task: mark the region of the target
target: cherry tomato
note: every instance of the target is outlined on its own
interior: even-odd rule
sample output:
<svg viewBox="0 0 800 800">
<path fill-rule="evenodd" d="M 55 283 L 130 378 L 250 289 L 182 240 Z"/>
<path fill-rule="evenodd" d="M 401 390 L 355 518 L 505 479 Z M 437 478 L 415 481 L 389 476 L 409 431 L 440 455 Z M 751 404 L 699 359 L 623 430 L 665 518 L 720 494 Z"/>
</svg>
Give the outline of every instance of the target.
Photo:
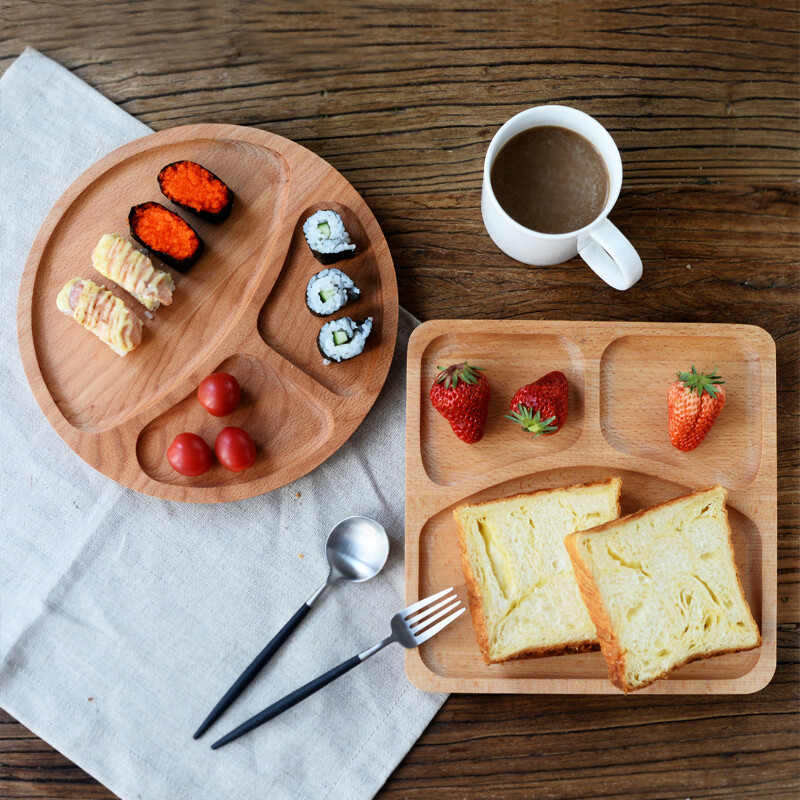
<svg viewBox="0 0 800 800">
<path fill-rule="evenodd" d="M 211 467 L 213 458 L 211 449 L 201 437 L 194 433 L 184 432 L 175 437 L 167 452 L 167 459 L 173 469 L 181 475 L 195 477 L 203 474 Z"/>
<path fill-rule="evenodd" d="M 224 428 L 218 435 L 215 441 L 214 448 L 218 459 L 222 465 L 231 471 L 237 472 L 250 468 L 256 461 L 256 447 L 250 436 L 240 428 L 230 426 Z"/>
<path fill-rule="evenodd" d="M 199 401 L 211 415 L 220 417 L 230 414 L 238 407 L 241 397 L 241 388 L 235 377 L 226 373 L 213 373 L 207 377 L 200 383 L 197 393 Z"/>
</svg>

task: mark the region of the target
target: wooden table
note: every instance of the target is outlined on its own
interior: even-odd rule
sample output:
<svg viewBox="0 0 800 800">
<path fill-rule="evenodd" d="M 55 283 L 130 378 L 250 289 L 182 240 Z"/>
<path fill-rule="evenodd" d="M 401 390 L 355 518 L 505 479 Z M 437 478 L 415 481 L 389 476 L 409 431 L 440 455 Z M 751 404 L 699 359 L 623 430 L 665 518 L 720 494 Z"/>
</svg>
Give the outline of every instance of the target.
<svg viewBox="0 0 800 800">
<path fill-rule="evenodd" d="M 796 798 L 798 790 L 798 636 L 799 420 L 800 346 L 798 308 L 798 10 L 796 2 L 553 2 L 438 0 L 427 8 L 411 2 L 304 3 L 171 0 L 51 2 L 20 1 L 0 5 L 0 70 L 29 43 L 66 66 L 155 130 L 204 120 L 258 126 L 297 140 L 330 161 L 363 193 L 388 237 L 396 264 L 402 305 L 422 319 L 442 317 L 740 322 L 763 326 L 778 342 L 778 669 L 770 686 L 755 695 L 698 697 L 452 696 L 378 796 L 384 800 L 491 798 Z M 622 153 L 626 180 L 612 220 L 635 242 L 646 267 L 641 283 L 623 294 L 606 287 L 578 262 L 542 269 L 522 267 L 499 252 L 483 230 L 479 206 L 482 158 L 492 134 L 507 117 L 528 106 L 552 102 L 574 105 L 595 116 L 611 131 Z M 111 798 L 109 792 L 7 715 L 0 713 L 0 795 L 4 798 Z"/>
</svg>

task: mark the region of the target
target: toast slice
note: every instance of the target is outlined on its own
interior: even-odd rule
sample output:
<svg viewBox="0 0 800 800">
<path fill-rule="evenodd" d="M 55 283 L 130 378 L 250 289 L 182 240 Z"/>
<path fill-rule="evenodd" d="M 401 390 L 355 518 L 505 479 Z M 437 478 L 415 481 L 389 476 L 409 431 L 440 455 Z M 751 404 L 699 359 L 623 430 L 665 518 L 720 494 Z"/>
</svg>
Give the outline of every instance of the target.
<svg viewBox="0 0 800 800">
<path fill-rule="evenodd" d="M 567 535 L 565 542 L 582 596 L 597 631 L 612 683 L 625 692 L 642 688 L 688 662 L 730 652 L 753 649 L 761 644 L 760 634 L 743 593 L 735 561 L 725 503 L 727 492 L 722 486 L 715 486 L 585 531 Z"/>
<path fill-rule="evenodd" d="M 515 659 L 553 655 L 597 649 L 598 641 L 594 626 L 582 602 L 564 544 L 564 538 L 568 533 L 589 528 L 619 517 L 620 478 L 610 478 L 597 483 L 545 490 L 484 503 L 458 506 L 454 512 L 474 629 L 484 660 L 489 664 Z"/>
</svg>

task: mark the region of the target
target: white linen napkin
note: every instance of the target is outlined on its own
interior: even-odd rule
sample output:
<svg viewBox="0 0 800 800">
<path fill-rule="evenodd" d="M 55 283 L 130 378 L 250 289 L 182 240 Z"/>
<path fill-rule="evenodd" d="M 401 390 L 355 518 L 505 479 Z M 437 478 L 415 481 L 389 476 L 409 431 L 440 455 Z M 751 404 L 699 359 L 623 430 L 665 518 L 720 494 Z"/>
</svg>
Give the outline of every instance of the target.
<svg viewBox="0 0 800 800">
<path fill-rule="evenodd" d="M 213 753 L 209 743 L 284 694 L 386 636 L 391 614 L 403 606 L 405 350 L 414 319 L 402 312 L 397 351 L 386 386 L 368 417 L 345 446 L 311 474 L 274 493 L 232 504 L 194 505 L 158 500 L 126 490 L 89 467 L 62 442 L 39 411 L 25 379 L 17 348 L 14 303 L 26 254 L 47 211 L 75 177 L 109 151 L 150 130 L 48 58 L 28 48 L 0 79 L 0 292 L 7 309 L 0 317 L 0 526 L 0 705 L 122 798 L 350 800 L 372 797 L 428 724 L 445 697 L 416 691 L 405 679 L 400 647 L 391 647 L 266 726 Z M 382 574 L 366 584 L 336 586 L 323 598 L 257 680 L 199 742 L 191 734 L 244 667 L 325 578 L 324 539 L 335 521 L 356 513 L 381 520 L 391 537 L 391 556 Z"/>
</svg>

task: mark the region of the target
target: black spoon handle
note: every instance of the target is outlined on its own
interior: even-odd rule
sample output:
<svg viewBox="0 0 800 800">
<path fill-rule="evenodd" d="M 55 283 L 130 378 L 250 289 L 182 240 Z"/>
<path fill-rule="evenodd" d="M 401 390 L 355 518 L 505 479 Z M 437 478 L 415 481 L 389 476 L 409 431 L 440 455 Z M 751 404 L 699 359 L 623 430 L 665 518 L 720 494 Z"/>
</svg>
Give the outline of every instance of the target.
<svg viewBox="0 0 800 800">
<path fill-rule="evenodd" d="M 359 664 L 362 660 L 361 655 L 356 655 L 281 699 L 243 723 L 211 745 L 211 749 L 216 749 L 238 738 L 244 734 L 256 728 L 287 710 L 321 689 Z"/>
<path fill-rule="evenodd" d="M 304 603 L 300 608 L 267 645 L 263 649 L 239 677 L 220 700 L 194 734 L 193 738 L 198 740 L 208 729 L 239 696 L 297 627 L 309 612 L 311 607 L 308 603 Z"/>
</svg>

